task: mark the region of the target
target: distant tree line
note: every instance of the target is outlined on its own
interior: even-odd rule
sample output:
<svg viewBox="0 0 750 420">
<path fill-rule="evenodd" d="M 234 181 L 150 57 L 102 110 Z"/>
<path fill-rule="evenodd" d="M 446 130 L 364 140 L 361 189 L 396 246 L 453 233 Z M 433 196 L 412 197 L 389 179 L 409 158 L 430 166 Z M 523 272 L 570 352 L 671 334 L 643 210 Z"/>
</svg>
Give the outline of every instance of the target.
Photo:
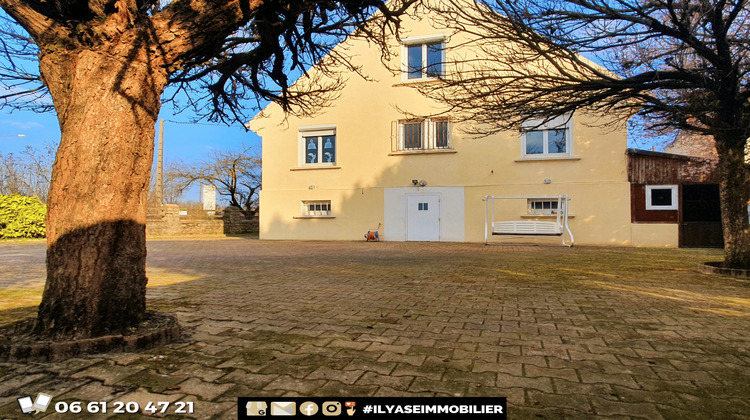
<svg viewBox="0 0 750 420">
<path fill-rule="evenodd" d="M 39 148 L 29 146 L 17 153 L 10 153 L 4 154 L 0 151 L 0 194 L 7 195 L 15 194 L 23 196 L 34 197 L 43 203 L 47 202 L 52 170 L 57 143 L 49 143 Z"/>
<path fill-rule="evenodd" d="M 236 149 L 226 150 L 219 150 L 215 149 L 208 153 L 205 158 L 195 164 L 188 164 L 181 161 L 175 161 L 167 162 L 163 172 L 162 193 L 163 203 L 179 203 L 183 198 L 185 191 L 195 184 L 208 184 L 216 187 L 217 193 L 230 206 L 240 207 L 246 215 L 254 214 L 258 209 L 258 196 L 261 186 L 261 155 L 251 147 L 244 145 Z M 149 201 L 154 204 L 155 196 L 155 178 L 149 194 Z"/>
</svg>

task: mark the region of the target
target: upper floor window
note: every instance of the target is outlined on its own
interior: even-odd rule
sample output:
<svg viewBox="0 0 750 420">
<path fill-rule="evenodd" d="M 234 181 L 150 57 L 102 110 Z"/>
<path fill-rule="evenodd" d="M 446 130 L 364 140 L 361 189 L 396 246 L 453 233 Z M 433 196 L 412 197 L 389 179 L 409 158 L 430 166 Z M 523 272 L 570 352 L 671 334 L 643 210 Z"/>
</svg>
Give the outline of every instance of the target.
<svg viewBox="0 0 750 420">
<path fill-rule="evenodd" d="M 525 155 L 531 155 L 562 154 L 568 154 L 568 138 L 567 129 L 563 128 L 558 129 L 544 130 L 532 130 L 524 132 L 525 140 Z"/>
<path fill-rule="evenodd" d="M 562 116 L 550 120 L 546 122 L 542 119 L 532 119 L 523 124 L 521 137 L 522 143 L 522 156 L 525 158 L 536 158 L 572 156 L 571 123 L 571 118 L 567 116 Z"/>
<path fill-rule="evenodd" d="M 336 158 L 337 142 L 335 126 L 316 126 L 312 127 L 304 127 L 299 129 L 300 166 L 332 166 L 336 164 Z"/>
<path fill-rule="evenodd" d="M 403 54 L 403 80 L 409 80 L 432 79 L 437 78 L 445 74 L 445 44 L 443 35 L 435 35 L 437 36 L 418 37 L 408 38 L 403 40 L 404 45 L 402 50 Z"/>
<path fill-rule="evenodd" d="M 398 131 L 399 137 L 397 150 L 402 151 L 418 150 L 447 149 L 451 149 L 451 124 L 449 119 L 445 118 L 434 118 L 430 119 L 422 119 L 402 120 L 398 122 Z"/>
</svg>

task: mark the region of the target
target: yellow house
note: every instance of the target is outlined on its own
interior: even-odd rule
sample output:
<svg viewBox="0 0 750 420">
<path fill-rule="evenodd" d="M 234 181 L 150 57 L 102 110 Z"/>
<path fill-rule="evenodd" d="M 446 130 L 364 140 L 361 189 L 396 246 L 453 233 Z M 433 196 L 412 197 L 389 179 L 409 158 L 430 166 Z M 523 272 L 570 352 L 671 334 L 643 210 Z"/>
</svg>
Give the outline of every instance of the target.
<svg viewBox="0 0 750 420">
<path fill-rule="evenodd" d="M 485 241 L 487 219 L 492 220 L 556 221 L 559 195 L 569 196 L 569 226 L 578 244 L 677 246 L 677 224 L 632 224 L 630 188 L 627 171 L 627 130 L 604 129 L 594 123 L 603 116 L 577 112 L 569 118 L 559 118 L 540 125 L 533 121 L 517 130 L 479 138 L 463 134 L 460 126 L 448 117 L 415 119 L 408 115 L 434 115 L 442 108 L 412 89 L 412 84 L 433 82 L 444 70 L 445 54 L 456 53 L 450 47 L 461 43 L 462 35 L 437 26 L 428 19 L 404 18 L 402 40 L 392 39 L 395 54 L 393 66 L 402 70 L 394 73 L 383 66 L 378 49 L 360 40 L 347 41 L 350 55 L 370 80 L 351 75 L 336 101 L 312 118 L 287 117 L 277 105 L 269 105 L 249 126 L 262 137 L 263 161 L 260 226 L 260 238 L 274 240 L 361 240 L 368 231 L 378 229 L 382 241 Z M 536 242 L 560 243 L 560 237 L 534 236 L 528 237 L 491 236 L 489 242 L 518 239 Z M 516 197 L 494 201 L 494 211 L 487 217 L 486 196 Z"/>
</svg>

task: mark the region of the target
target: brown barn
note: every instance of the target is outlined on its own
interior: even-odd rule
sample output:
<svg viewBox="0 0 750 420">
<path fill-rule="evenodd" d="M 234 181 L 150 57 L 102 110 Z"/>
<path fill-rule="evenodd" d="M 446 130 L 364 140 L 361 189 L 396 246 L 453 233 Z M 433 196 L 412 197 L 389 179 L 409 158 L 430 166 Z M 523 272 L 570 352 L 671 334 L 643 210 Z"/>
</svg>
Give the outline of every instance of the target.
<svg viewBox="0 0 750 420">
<path fill-rule="evenodd" d="M 679 247 L 723 247 L 723 242 L 716 161 L 713 157 L 699 157 L 632 149 L 628 149 L 628 179 L 631 184 L 631 217 L 633 223 L 667 223 L 679 225 Z"/>
</svg>

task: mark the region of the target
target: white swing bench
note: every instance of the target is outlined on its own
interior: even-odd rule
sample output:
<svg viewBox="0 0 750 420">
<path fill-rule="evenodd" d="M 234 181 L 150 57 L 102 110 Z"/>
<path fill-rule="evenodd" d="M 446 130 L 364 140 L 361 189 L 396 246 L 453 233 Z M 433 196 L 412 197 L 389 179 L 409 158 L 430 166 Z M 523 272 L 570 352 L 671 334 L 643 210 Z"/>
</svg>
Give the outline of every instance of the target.
<svg viewBox="0 0 750 420">
<path fill-rule="evenodd" d="M 573 246 L 574 238 L 568 224 L 568 210 L 570 198 L 566 195 L 540 197 L 532 196 L 486 196 L 484 200 L 486 208 L 485 215 L 485 244 L 508 245 L 518 245 L 518 243 L 499 242 L 489 242 L 490 235 L 506 236 L 560 236 L 562 240 L 562 246 Z M 557 201 L 557 209 L 552 210 L 556 216 L 554 221 L 542 220 L 527 220 L 495 221 L 495 200 L 512 200 L 514 199 L 552 201 Z M 566 233 L 570 241 L 566 243 Z M 523 243 L 528 246 L 531 243 Z"/>
</svg>

